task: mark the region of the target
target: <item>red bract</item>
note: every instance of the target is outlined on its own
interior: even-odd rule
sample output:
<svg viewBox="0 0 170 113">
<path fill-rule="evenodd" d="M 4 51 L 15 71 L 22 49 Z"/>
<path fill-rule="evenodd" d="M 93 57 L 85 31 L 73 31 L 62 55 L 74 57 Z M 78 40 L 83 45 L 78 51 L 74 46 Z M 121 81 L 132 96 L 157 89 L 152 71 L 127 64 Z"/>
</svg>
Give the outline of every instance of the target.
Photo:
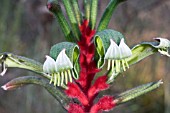
<svg viewBox="0 0 170 113">
<path fill-rule="evenodd" d="M 68 96 L 73 98 L 77 98 L 83 105 L 88 105 L 88 100 L 84 93 L 83 93 L 77 85 L 73 83 L 69 83 L 68 85 L 68 89 L 65 91 Z"/>
<path fill-rule="evenodd" d="M 95 82 L 93 86 L 92 85 L 88 92 L 88 97 L 90 98 L 94 96 L 94 95 L 100 91 L 107 89 L 109 86 L 106 82 L 107 80 L 107 76 L 101 76 L 103 77 L 99 77 Z"/>
<path fill-rule="evenodd" d="M 89 22 L 86 20 L 85 19 L 81 26 L 79 26 L 81 33 L 81 38 L 78 44 L 80 48 L 80 57 L 79 59 L 81 71 L 80 69 L 80 76 L 76 83 L 69 83 L 68 85 L 68 89 L 65 91 L 68 96 L 72 98 L 77 98 L 83 107 L 84 111 L 89 113 L 92 108 L 91 113 L 96 113 L 101 110 L 105 110 L 110 109 L 114 107 L 113 100 L 113 98 L 107 97 L 100 99 L 98 103 L 94 105 L 93 106 L 94 103 L 93 102 L 98 92 L 104 90 L 108 88 L 110 86 L 106 83 L 107 79 L 107 76 L 102 76 L 97 79 L 93 85 L 91 85 L 94 78 L 94 77 L 99 70 L 96 66 L 96 62 L 94 60 L 94 55 L 95 51 L 94 44 L 92 40 L 94 36 L 95 32 L 95 30 L 91 30 L 89 26 L 88 27 Z M 69 107 L 69 112 L 72 113 L 82 113 L 82 107 L 76 104 L 71 103 Z M 106 104 L 105 108 L 101 106 L 105 105 Z"/>
<path fill-rule="evenodd" d="M 114 100 L 112 96 L 106 96 L 102 97 L 95 105 L 94 104 L 90 111 L 90 113 L 97 113 L 102 110 L 104 111 L 108 111 L 112 109 L 116 104 L 115 105 Z"/>
<path fill-rule="evenodd" d="M 68 111 L 68 113 L 85 113 L 83 109 L 80 105 L 76 104 L 72 104 L 72 102 L 69 106 Z"/>
</svg>

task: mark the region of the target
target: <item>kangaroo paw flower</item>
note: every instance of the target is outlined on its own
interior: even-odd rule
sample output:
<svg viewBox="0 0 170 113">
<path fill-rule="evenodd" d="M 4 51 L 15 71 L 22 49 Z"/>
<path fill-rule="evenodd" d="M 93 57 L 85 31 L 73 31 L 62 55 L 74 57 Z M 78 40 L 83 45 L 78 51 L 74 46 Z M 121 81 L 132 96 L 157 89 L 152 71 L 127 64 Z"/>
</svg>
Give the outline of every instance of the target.
<svg viewBox="0 0 170 113">
<path fill-rule="evenodd" d="M 65 52 L 65 49 L 63 49 L 59 54 L 56 59 L 56 61 L 52 58 L 50 56 L 46 56 L 46 61 L 44 63 L 43 67 L 43 71 L 51 76 L 51 78 L 50 83 L 54 82 L 55 87 L 56 85 L 59 86 L 64 86 L 64 88 L 67 83 L 68 85 L 68 82 L 72 82 L 72 80 L 73 82 L 72 77 L 74 77 L 73 69 L 73 65 L 68 57 Z"/>
<path fill-rule="evenodd" d="M 108 62 L 107 70 L 111 70 L 110 69 L 116 72 L 117 73 L 119 73 L 123 68 L 123 71 L 126 71 L 126 68 L 129 68 L 129 66 L 126 60 L 126 58 L 130 57 L 132 54 L 132 53 L 129 47 L 125 44 L 124 39 L 121 39 L 119 46 L 111 39 L 110 40 L 110 45 L 105 55 L 105 59 L 109 61 Z"/>
</svg>

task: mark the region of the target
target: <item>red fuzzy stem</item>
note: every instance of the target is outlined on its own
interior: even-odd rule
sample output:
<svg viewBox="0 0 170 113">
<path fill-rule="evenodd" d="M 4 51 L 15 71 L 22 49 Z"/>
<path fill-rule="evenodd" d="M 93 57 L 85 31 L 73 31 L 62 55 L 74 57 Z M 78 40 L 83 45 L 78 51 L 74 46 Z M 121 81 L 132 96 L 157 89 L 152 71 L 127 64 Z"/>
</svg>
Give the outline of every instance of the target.
<svg viewBox="0 0 170 113">
<path fill-rule="evenodd" d="M 80 27 L 80 30 L 82 35 L 81 39 L 78 43 L 78 44 L 80 48 L 80 68 L 81 66 L 80 79 L 78 81 L 79 84 L 81 85 L 84 92 L 87 93 L 88 88 L 91 86 L 91 83 L 95 75 L 98 71 L 95 64 L 93 57 L 94 57 L 95 50 L 94 45 L 92 41 L 92 39 L 95 33 L 95 30 L 91 30 L 89 26 L 88 25 L 89 22 L 86 19 Z"/>
<path fill-rule="evenodd" d="M 75 82 L 78 84 L 73 83 L 69 83 L 68 85 L 68 89 L 65 91 L 68 96 L 72 98 L 77 98 L 80 102 L 85 112 L 89 112 L 91 108 L 93 105 L 93 101 L 97 95 L 98 92 L 107 88 L 108 88 L 108 85 L 106 83 L 106 76 L 99 78 L 91 88 L 92 79 L 93 80 L 96 73 L 99 72 L 99 69 L 97 69 L 96 64 L 94 60 L 95 49 L 94 44 L 92 40 L 94 36 L 95 32 L 95 30 L 91 30 L 89 26 L 88 27 L 89 22 L 86 20 L 85 19 L 81 26 L 79 26 L 81 33 L 81 38 L 78 44 L 80 48 L 80 58 L 79 56 L 80 65 L 81 71 L 80 69 L 80 74 L 79 79 Z M 81 110 L 81 106 L 71 104 L 68 111 L 71 113 L 78 113 L 79 111 L 80 110 L 81 112 L 79 113 L 83 113 Z M 101 82 L 102 82 L 102 84 L 98 83 Z M 75 109 L 73 108 L 71 107 L 75 107 Z"/>
</svg>

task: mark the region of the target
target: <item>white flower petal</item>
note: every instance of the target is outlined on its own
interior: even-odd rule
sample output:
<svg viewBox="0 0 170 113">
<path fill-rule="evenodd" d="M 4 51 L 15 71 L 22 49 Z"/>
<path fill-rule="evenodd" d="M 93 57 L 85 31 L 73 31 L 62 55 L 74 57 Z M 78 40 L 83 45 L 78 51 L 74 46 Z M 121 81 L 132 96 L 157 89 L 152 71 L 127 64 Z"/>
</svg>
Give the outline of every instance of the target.
<svg viewBox="0 0 170 113">
<path fill-rule="evenodd" d="M 6 85 L 0 87 L 4 90 L 7 90 L 8 89 Z"/>
<path fill-rule="evenodd" d="M 46 60 L 43 65 L 43 70 L 44 72 L 49 74 L 53 73 L 56 69 L 56 65 L 55 60 L 50 57 L 51 56 L 46 56 Z"/>
<path fill-rule="evenodd" d="M 65 51 L 65 49 L 63 49 L 59 54 L 56 60 L 56 67 L 57 71 L 59 71 L 63 69 L 72 69 L 73 67 L 73 66 L 70 60 L 66 54 Z"/>
<path fill-rule="evenodd" d="M 132 54 L 131 50 L 125 43 L 123 37 L 120 42 L 119 48 L 120 50 L 120 58 L 123 59 L 131 56 Z"/>
<path fill-rule="evenodd" d="M 2 76 L 4 76 L 7 70 L 7 68 L 4 68 L 2 72 L 0 74 Z"/>
<path fill-rule="evenodd" d="M 106 54 L 105 55 L 105 59 L 120 59 L 120 50 L 117 44 L 111 39 L 110 40 L 110 45 L 108 49 L 107 50 Z"/>
<path fill-rule="evenodd" d="M 155 46 L 157 48 L 166 48 L 170 47 L 170 41 L 168 39 L 160 38 L 162 37 L 153 38 L 159 42 L 159 45 Z"/>
<path fill-rule="evenodd" d="M 170 57 L 170 55 L 168 51 L 168 50 L 159 49 L 157 50 L 161 53 L 159 54 L 165 55 L 169 57 Z"/>
</svg>

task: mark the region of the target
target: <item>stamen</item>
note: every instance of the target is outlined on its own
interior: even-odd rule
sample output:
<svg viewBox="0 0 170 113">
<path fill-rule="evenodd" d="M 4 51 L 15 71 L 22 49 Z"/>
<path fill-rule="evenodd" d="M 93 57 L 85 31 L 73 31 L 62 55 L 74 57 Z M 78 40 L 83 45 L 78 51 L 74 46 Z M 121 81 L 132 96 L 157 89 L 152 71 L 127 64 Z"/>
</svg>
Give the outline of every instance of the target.
<svg viewBox="0 0 170 113">
<path fill-rule="evenodd" d="M 114 72 L 114 60 L 112 60 L 112 69 Z"/>
<path fill-rule="evenodd" d="M 129 68 L 129 65 L 127 61 L 126 60 L 125 58 L 124 60 L 127 68 Z"/>
<path fill-rule="evenodd" d="M 54 76 L 54 86 L 58 85 L 57 84 L 57 77 L 58 79 L 57 74 L 52 75 Z"/>
<path fill-rule="evenodd" d="M 115 70 L 117 73 L 118 69 L 118 60 L 116 60 L 116 63 L 115 67 L 116 65 L 116 70 Z"/>
<path fill-rule="evenodd" d="M 123 71 L 126 71 L 125 62 L 125 60 L 122 60 Z"/>
<path fill-rule="evenodd" d="M 66 70 L 64 74 L 65 76 L 65 84 L 69 83 L 68 82 L 68 75 Z"/>
<path fill-rule="evenodd" d="M 72 78 L 70 70 L 68 70 L 68 73 L 70 82 L 72 82 Z"/>
<path fill-rule="evenodd" d="M 61 77 L 60 79 L 60 73 L 57 74 L 58 77 L 57 82 L 57 86 L 60 86 L 60 81 Z"/>
<path fill-rule="evenodd" d="M 116 60 L 116 72 L 120 72 L 120 60 Z"/>
<path fill-rule="evenodd" d="M 121 64 L 120 66 L 121 63 L 119 59 L 118 61 L 118 68 L 119 66 L 118 70 L 119 68 L 118 72 L 120 72 L 120 70 Z"/>
<path fill-rule="evenodd" d="M 51 74 L 51 77 L 50 84 L 53 82 L 54 78 L 54 74 Z"/>
<path fill-rule="evenodd" d="M 108 63 L 107 70 L 111 69 L 110 68 L 111 61 L 112 60 L 108 59 Z"/>
<path fill-rule="evenodd" d="M 61 87 L 63 85 L 64 81 L 64 74 L 62 70 L 61 75 Z"/>
</svg>

